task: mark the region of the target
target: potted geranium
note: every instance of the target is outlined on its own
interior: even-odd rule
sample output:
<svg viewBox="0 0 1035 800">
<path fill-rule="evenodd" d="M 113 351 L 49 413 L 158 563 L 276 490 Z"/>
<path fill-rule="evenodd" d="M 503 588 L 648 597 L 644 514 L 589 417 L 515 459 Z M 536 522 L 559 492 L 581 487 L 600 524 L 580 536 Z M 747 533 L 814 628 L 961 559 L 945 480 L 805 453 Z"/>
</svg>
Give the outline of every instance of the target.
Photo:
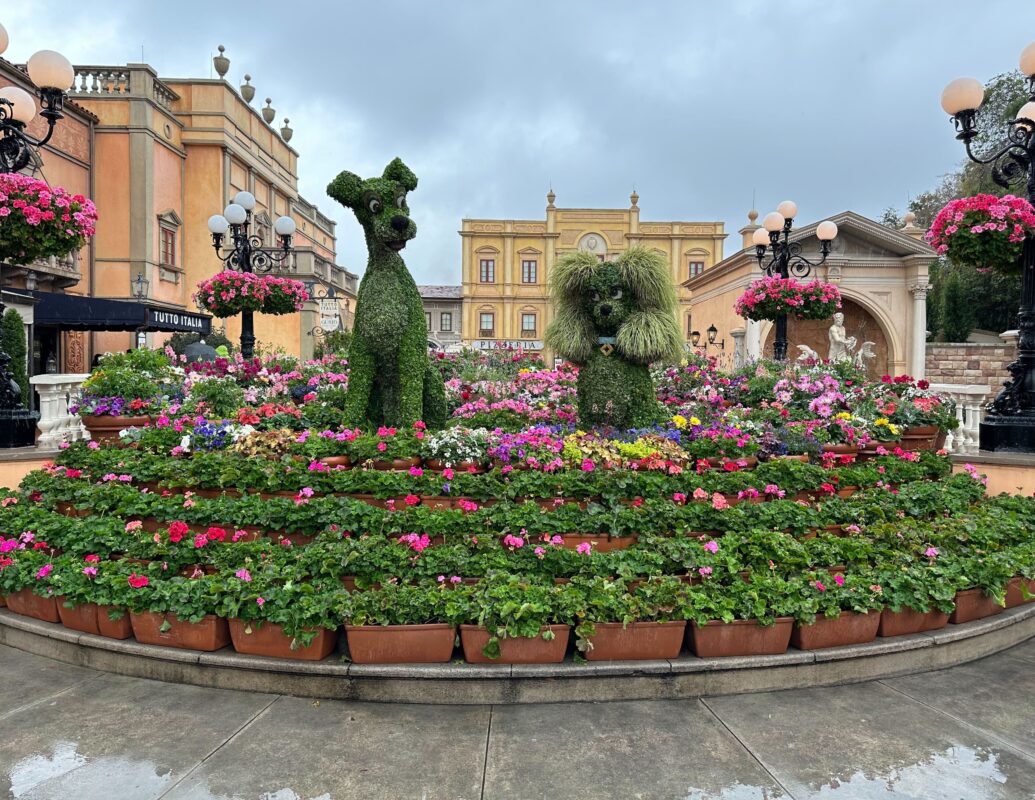
<svg viewBox="0 0 1035 800">
<path fill-rule="evenodd" d="M 346 634 L 352 661 L 361 664 L 384 663 L 446 663 L 452 658 L 456 633 L 456 624 L 450 613 L 453 583 L 444 581 L 433 586 L 414 586 L 386 583 L 378 589 L 352 594 L 346 615 Z"/>
<path fill-rule="evenodd" d="M 735 580 L 727 584 L 710 578 L 698 586 L 689 587 L 683 612 L 690 621 L 688 633 L 691 650 L 698 656 L 704 658 L 727 656 L 772 655 L 785 652 L 789 644 L 793 626 L 793 616 L 799 602 L 788 582 L 779 576 L 754 574 L 743 580 Z"/>
<path fill-rule="evenodd" d="M 419 454 L 426 427 L 423 422 L 418 421 L 411 429 L 386 426 L 379 426 L 375 431 L 356 437 L 349 449 L 353 461 L 358 464 L 368 464 L 377 470 L 407 470 L 420 465 L 421 461 Z"/>
<path fill-rule="evenodd" d="M 78 396 L 69 406 L 71 413 L 78 413 L 84 426 L 91 433 L 91 437 L 100 442 L 117 442 L 120 430 L 147 425 L 151 414 L 179 390 L 173 383 L 176 376 L 168 358 L 160 351 L 141 348 L 124 353 L 113 353 L 105 355 L 98 366 L 83 383 Z"/>
<path fill-rule="evenodd" d="M 804 320 L 814 319 L 818 320 L 829 319 L 841 306 L 841 297 L 838 289 L 835 285 L 817 279 L 806 284 L 791 278 L 784 278 L 777 276 L 768 276 L 753 281 L 735 303 L 735 310 L 738 315 L 755 321 L 774 320 L 783 314 Z"/>
<path fill-rule="evenodd" d="M 791 642 L 799 650 L 810 650 L 870 642 L 876 637 L 884 601 L 879 585 L 874 583 L 872 576 L 824 572 L 810 575 L 799 591 L 801 602 L 795 610 L 795 624 Z"/>
<path fill-rule="evenodd" d="M 487 451 L 489 435 L 489 431 L 483 428 L 469 428 L 457 426 L 429 435 L 423 440 L 421 450 L 427 467 L 432 470 L 441 471 L 446 468 L 452 468 L 457 471 L 474 472 L 482 471 L 488 459 Z"/>
<path fill-rule="evenodd" d="M 1035 209 L 1026 199 L 1010 195 L 998 197 L 987 193 L 950 201 L 938 213 L 925 237 L 938 253 L 947 256 L 956 263 L 971 266 L 980 270 L 995 269 L 1002 271 L 1015 271 L 1019 269 L 1022 247 L 1026 236 L 1035 230 Z"/>
</svg>

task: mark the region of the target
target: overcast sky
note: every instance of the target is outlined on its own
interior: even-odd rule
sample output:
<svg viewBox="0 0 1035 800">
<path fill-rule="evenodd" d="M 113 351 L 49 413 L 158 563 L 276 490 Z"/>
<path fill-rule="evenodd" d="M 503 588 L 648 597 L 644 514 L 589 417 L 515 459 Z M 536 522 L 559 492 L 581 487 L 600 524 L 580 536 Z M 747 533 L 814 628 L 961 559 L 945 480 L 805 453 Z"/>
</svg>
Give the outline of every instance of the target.
<svg viewBox="0 0 1035 800">
<path fill-rule="evenodd" d="M 551 182 L 560 207 L 624 207 L 635 184 L 644 220 L 723 220 L 728 226 L 727 254 L 734 251 L 753 197 L 763 215 L 785 197 L 798 201 L 802 223 L 849 208 L 872 217 L 932 186 L 963 157 L 937 101 L 946 81 L 964 74 L 984 79 L 1016 67 L 1020 50 L 1035 37 L 1035 2 L 988 0 L 786 0 L 541 2 L 344 0 L 124 2 L 120 0 L 37 0 L 4 4 L 0 16 L 12 39 L 6 58 L 22 63 L 37 48 L 57 49 L 78 64 L 122 64 L 143 58 L 165 77 L 209 77 L 216 44 L 226 45 L 233 86 L 248 72 L 257 89 L 256 108 L 267 95 L 295 130 L 301 193 L 338 221 L 338 262 L 358 272 L 366 266 L 365 246 L 357 223 L 325 194 L 326 183 L 344 168 L 370 177 L 398 155 L 418 174 L 420 185 L 410 200 L 419 235 L 404 253 L 417 282 L 459 283 L 460 229 L 462 217 L 542 218 Z"/>
</svg>

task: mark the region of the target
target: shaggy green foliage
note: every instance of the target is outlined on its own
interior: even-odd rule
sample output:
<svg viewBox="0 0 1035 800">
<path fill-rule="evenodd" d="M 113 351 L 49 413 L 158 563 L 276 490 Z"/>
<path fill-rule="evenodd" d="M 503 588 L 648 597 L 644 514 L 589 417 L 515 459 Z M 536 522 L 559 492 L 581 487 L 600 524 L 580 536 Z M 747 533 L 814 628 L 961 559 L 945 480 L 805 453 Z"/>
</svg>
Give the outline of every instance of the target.
<svg viewBox="0 0 1035 800">
<path fill-rule="evenodd" d="M 21 391 L 21 400 L 24 405 L 29 406 L 29 391 L 30 387 L 27 375 L 27 348 L 24 321 L 18 311 L 12 308 L 6 311 L 2 320 L 2 349 L 9 355 L 11 360 L 9 368 Z"/>
<path fill-rule="evenodd" d="M 369 259 L 358 293 L 353 338 L 349 348 L 350 378 L 345 410 L 347 424 L 406 426 L 423 419 L 432 428 L 444 426 L 446 413 L 445 391 L 441 375 L 429 362 L 425 317 L 418 289 L 399 252 L 416 234 L 416 226 L 410 217 L 406 194 L 417 187 L 417 177 L 398 157 L 389 164 L 381 177 L 364 180 L 344 170 L 328 185 L 327 194 L 354 212 L 365 233 Z"/>
<path fill-rule="evenodd" d="M 581 367 L 577 387 L 580 424 L 587 425 L 608 425 L 623 428 L 646 426 L 662 418 L 647 365 L 653 361 L 678 358 L 682 341 L 675 318 L 676 296 L 664 258 L 652 251 L 638 246 L 627 251 L 613 261 L 601 263 L 592 253 L 576 252 L 563 257 L 554 267 L 551 278 L 551 295 L 557 313 L 546 333 L 546 343 L 562 357 Z"/>
</svg>

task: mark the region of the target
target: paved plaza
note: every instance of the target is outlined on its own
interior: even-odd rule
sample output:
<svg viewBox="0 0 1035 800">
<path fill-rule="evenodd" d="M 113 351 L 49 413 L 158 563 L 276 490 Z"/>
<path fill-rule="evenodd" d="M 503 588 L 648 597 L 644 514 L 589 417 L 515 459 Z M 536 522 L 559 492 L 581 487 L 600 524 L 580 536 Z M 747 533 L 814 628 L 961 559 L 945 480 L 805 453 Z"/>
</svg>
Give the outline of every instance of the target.
<svg viewBox="0 0 1035 800">
<path fill-rule="evenodd" d="M 1001 654 L 943 671 L 842 687 L 672 701 L 506 706 L 430 706 L 321 701 L 175 685 L 99 673 L 0 647 L 0 796 L 23 800 L 353 800 L 554 800 L 558 798 L 618 798 L 625 800 L 747 800 L 779 798 L 950 798 L 954 800 L 1009 800 L 1035 798 L 1035 639 Z"/>
</svg>

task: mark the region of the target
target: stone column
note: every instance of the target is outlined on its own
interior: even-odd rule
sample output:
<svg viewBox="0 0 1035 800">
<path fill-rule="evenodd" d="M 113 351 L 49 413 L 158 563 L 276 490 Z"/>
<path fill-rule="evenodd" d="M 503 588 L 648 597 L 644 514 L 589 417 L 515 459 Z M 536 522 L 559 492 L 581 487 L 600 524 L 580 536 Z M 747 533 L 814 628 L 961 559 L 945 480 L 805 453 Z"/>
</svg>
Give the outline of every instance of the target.
<svg viewBox="0 0 1035 800">
<path fill-rule="evenodd" d="M 733 365 L 734 369 L 738 369 L 743 366 L 746 360 L 745 345 L 746 328 L 737 328 L 730 332 L 734 344 L 733 349 Z"/>
<path fill-rule="evenodd" d="M 925 372 L 927 323 L 926 316 L 926 298 L 930 288 L 928 283 L 919 283 L 909 288 L 914 300 L 911 335 L 909 346 L 909 360 L 908 369 L 910 374 L 917 380 L 924 378 Z"/>
<path fill-rule="evenodd" d="M 746 327 L 744 340 L 745 356 L 746 360 L 751 361 L 757 360 L 763 357 L 762 348 L 763 344 L 761 336 L 761 323 L 753 320 L 746 320 Z"/>
</svg>

